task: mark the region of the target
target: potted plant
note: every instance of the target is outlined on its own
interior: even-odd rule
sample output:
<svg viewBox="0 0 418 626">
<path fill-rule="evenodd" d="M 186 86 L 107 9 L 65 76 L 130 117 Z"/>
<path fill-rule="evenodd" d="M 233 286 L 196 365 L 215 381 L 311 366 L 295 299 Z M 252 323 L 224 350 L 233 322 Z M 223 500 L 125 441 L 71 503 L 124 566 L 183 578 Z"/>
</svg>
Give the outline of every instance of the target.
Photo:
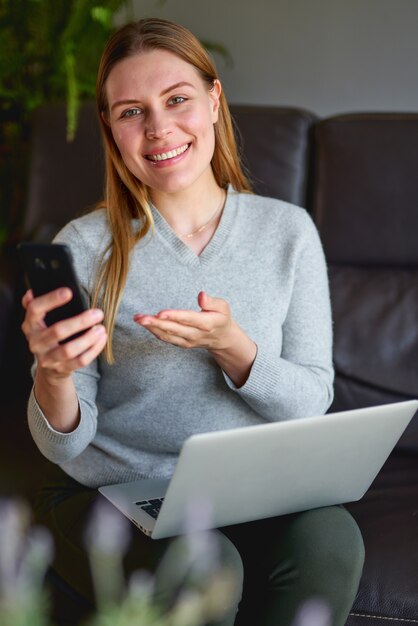
<svg viewBox="0 0 418 626">
<path fill-rule="evenodd" d="M 0 0 L 0 117 L 1 121 L 0 140 L 0 244 L 15 237 L 25 200 L 24 194 L 31 127 L 32 112 L 44 102 L 67 101 L 67 139 L 72 139 L 76 130 L 78 106 L 81 100 L 93 98 L 98 60 L 105 42 L 113 28 L 114 15 L 120 7 L 126 4 L 126 0 Z"/>
</svg>

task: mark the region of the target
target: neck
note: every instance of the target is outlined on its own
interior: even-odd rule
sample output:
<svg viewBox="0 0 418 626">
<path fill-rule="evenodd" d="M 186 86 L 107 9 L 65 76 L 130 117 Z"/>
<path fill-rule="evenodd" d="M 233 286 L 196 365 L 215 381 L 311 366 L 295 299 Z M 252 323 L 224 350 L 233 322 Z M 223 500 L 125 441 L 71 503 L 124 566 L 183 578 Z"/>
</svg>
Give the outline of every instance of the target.
<svg viewBox="0 0 418 626">
<path fill-rule="evenodd" d="M 223 203 L 225 192 L 217 184 L 214 178 L 212 180 L 206 181 L 202 184 L 191 187 L 176 193 L 167 193 L 151 191 L 151 199 L 153 203 L 175 232 L 179 234 L 190 233 L 198 229 L 209 220 Z"/>
</svg>

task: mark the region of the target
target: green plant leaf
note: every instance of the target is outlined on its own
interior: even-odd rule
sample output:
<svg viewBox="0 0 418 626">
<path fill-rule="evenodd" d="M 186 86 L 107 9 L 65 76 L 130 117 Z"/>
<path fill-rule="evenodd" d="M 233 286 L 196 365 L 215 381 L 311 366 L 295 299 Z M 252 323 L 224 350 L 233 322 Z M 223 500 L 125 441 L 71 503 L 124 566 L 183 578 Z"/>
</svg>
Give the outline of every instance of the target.
<svg viewBox="0 0 418 626">
<path fill-rule="evenodd" d="M 112 11 L 108 8 L 101 6 L 94 6 L 91 10 L 92 19 L 100 23 L 106 30 L 110 30 L 112 25 L 112 19 L 113 15 Z"/>
<path fill-rule="evenodd" d="M 72 52 L 68 51 L 65 56 L 65 63 L 67 79 L 67 141 L 71 142 L 74 138 L 77 125 L 77 116 L 80 103 L 78 85 L 76 73 L 76 62 L 74 54 Z"/>
</svg>

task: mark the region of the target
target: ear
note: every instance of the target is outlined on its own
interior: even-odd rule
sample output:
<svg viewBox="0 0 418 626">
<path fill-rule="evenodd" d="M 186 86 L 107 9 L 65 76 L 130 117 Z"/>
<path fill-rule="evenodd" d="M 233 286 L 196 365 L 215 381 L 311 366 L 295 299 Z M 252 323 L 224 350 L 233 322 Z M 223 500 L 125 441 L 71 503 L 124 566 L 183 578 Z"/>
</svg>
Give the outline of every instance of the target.
<svg viewBox="0 0 418 626">
<path fill-rule="evenodd" d="M 101 111 L 100 114 L 102 119 L 107 126 L 110 126 L 110 124 L 109 120 L 105 111 Z"/>
<path fill-rule="evenodd" d="M 220 103 L 220 98 L 222 91 L 222 87 L 220 81 L 217 79 L 215 79 L 211 88 L 209 92 L 211 102 L 212 114 L 213 123 L 215 124 L 218 120 L 218 116 Z"/>
</svg>

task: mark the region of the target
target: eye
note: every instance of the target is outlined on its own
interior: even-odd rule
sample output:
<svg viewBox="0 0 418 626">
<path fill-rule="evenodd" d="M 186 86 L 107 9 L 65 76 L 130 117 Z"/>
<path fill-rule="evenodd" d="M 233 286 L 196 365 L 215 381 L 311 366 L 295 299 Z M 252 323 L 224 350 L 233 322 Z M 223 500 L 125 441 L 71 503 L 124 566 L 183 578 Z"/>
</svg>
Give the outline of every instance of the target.
<svg viewBox="0 0 418 626">
<path fill-rule="evenodd" d="M 174 105 L 183 103 L 184 102 L 188 99 L 187 98 L 180 96 L 173 96 L 169 101 L 170 104 L 174 104 Z"/>
<path fill-rule="evenodd" d="M 134 117 L 142 114 L 142 110 L 138 108 L 135 107 L 123 112 L 121 115 L 121 118 L 125 118 Z"/>
</svg>

